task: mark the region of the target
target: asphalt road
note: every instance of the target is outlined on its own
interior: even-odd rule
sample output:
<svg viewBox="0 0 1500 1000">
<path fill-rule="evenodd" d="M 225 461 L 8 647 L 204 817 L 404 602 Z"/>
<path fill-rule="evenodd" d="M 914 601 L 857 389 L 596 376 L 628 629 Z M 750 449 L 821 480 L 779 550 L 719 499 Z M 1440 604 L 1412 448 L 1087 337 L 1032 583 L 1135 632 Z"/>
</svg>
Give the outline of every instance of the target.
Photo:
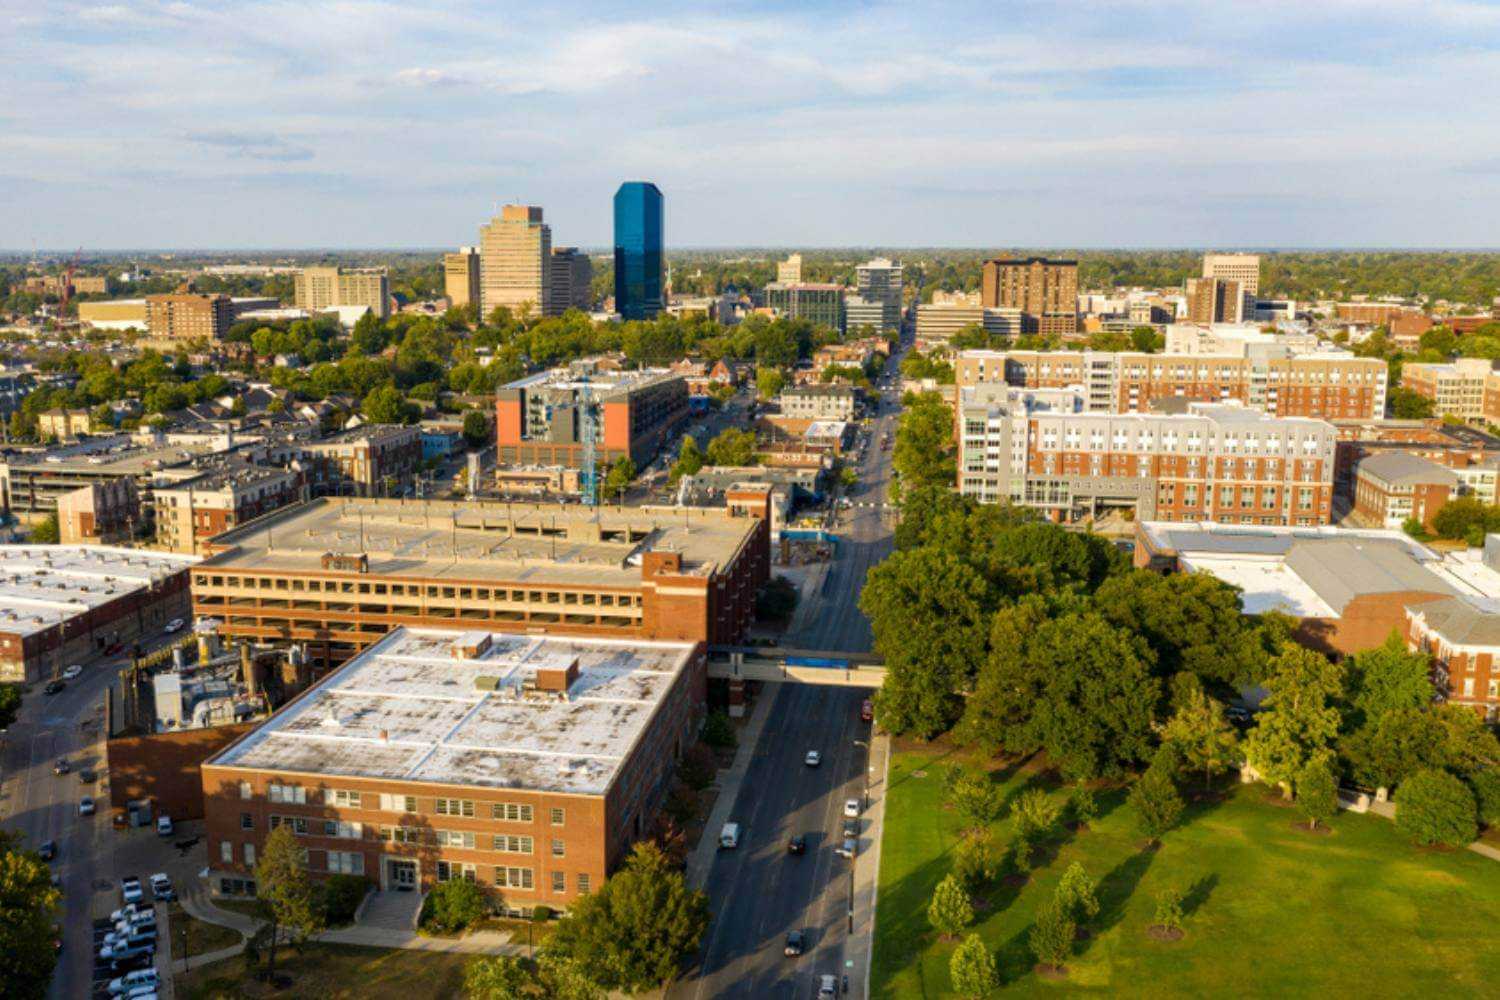
<svg viewBox="0 0 1500 1000">
<path fill-rule="evenodd" d="M 25 697 L 19 718 L 0 739 L 0 828 L 23 833 L 25 846 L 35 849 L 48 839 L 56 841 L 59 853 L 51 868 L 62 877 L 63 903 L 62 918 L 64 950 L 54 975 L 50 995 L 58 1000 L 89 996 L 92 976 L 92 906 L 95 895 L 118 896 L 115 885 L 95 887 L 95 879 L 112 879 L 114 865 L 102 739 L 103 699 L 110 680 L 129 657 L 121 656 L 87 663 L 84 673 L 56 695 L 45 696 L 37 683 Z M 85 795 L 92 795 L 98 805 L 94 817 L 80 817 L 77 803 Z M 53 764 L 65 756 L 73 769 L 68 775 L 53 775 Z M 100 779 L 85 787 L 77 773 L 86 768 L 97 771 Z M 144 646 L 147 652 L 168 642 L 171 637 L 155 636 Z"/>
<path fill-rule="evenodd" d="M 868 739 L 870 727 L 859 719 L 859 704 L 869 693 L 863 690 L 795 684 L 776 684 L 775 701 L 731 815 L 743 828 L 740 848 L 719 852 L 706 884 L 713 916 L 702 960 L 667 995 L 676 999 L 812 997 L 818 975 L 843 973 L 852 862 L 833 853 L 841 841 L 843 802 L 862 795 L 868 749 L 853 742 Z M 807 949 L 801 957 L 783 956 L 786 934 L 796 928 L 807 932 Z M 805 855 L 789 855 L 786 842 L 795 834 L 808 836 Z M 811 748 L 823 752 L 822 765 L 809 769 L 802 760 Z M 868 820 L 861 819 L 860 851 L 873 845 Z"/>
</svg>

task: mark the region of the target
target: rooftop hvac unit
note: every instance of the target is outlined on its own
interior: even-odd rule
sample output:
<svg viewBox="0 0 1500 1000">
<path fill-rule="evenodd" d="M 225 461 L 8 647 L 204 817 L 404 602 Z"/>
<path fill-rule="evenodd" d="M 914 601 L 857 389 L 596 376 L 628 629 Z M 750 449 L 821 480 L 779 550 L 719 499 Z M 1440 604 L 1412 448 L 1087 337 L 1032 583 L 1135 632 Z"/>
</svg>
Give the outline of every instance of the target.
<svg viewBox="0 0 1500 1000">
<path fill-rule="evenodd" d="M 484 675 L 475 676 L 474 683 L 475 690 L 490 691 L 496 691 L 500 689 L 501 680 L 498 676 Z"/>
</svg>

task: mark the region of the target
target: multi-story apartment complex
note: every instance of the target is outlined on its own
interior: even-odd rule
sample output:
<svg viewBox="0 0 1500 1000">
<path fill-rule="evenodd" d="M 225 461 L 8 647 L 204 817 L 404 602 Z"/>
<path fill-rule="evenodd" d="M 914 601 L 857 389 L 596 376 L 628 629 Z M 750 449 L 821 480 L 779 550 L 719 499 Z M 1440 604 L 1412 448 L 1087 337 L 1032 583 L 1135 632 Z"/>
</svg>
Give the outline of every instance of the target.
<svg viewBox="0 0 1500 1000">
<path fill-rule="evenodd" d="M 1254 254 L 1207 254 L 1203 257 L 1201 276 L 1205 278 L 1236 282 L 1243 295 L 1253 299 L 1259 295 L 1259 283 L 1260 257 Z"/>
<path fill-rule="evenodd" d="M 1078 262 L 1071 260 L 1051 260 L 1044 258 L 1021 259 L 997 259 L 984 262 L 981 279 L 981 304 L 986 307 L 1020 309 L 1025 333 L 1066 337 L 1074 335 L 1078 328 Z"/>
<path fill-rule="evenodd" d="M 466 880 L 496 892 L 508 912 L 524 916 L 541 904 L 558 911 L 600 887 L 633 842 L 650 835 L 677 760 L 694 741 L 705 710 L 705 656 L 701 644 L 560 638 L 502 632 L 400 629 L 353 659 L 205 763 L 202 770 L 211 889 L 220 895 L 252 894 L 256 854 L 270 830 L 287 826 L 306 848 L 308 869 L 316 876 L 337 873 L 362 875 L 384 890 L 425 889 L 443 881 Z"/>
<path fill-rule="evenodd" d="M 1220 278 L 1188 278 L 1185 284 L 1185 297 L 1187 301 L 1187 318 L 1190 323 L 1209 324 L 1221 323 L 1238 324 L 1245 319 L 1245 296 L 1239 282 Z"/>
<path fill-rule="evenodd" d="M 1381 359 L 1356 357 L 1342 352 L 1315 352 L 1288 357 L 1257 352 L 1250 356 L 1167 355 L 1124 352 L 1058 351 L 1053 352 L 972 350 L 961 352 L 955 363 L 956 383 L 961 387 L 996 381 L 1023 388 L 1063 388 L 1076 385 L 1085 388 L 1086 409 L 1092 412 L 1143 413 L 1169 399 L 1216 402 L 1236 401 L 1278 416 L 1369 419 L 1383 416 L 1386 403 L 1387 366 Z"/>
<path fill-rule="evenodd" d="M 128 544 L 133 540 L 134 530 L 143 523 L 135 481 L 127 477 L 96 482 L 60 495 L 56 501 L 60 544 Z"/>
<path fill-rule="evenodd" d="M 656 512 L 542 504 L 385 500 L 321 499 L 273 513 L 212 539 L 192 584 L 195 614 L 218 619 L 226 636 L 303 642 L 314 659 L 339 663 L 398 626 L 489 629 L 616 638 L 732 644 L 740 640 L 753 619 L 755 594 L 769 576 L 768 489 L 738 491 L 725 510 Z"/>
<path fill-rule="evenodd" d="M 582 466 L 586 436 L 591 427 L 597 461 L 606 465 L 628 455 L 638 468 L 647 465 L 687 417 L 689 408 L 687 385 L 681 376 L 666 370 L 592 372 L 578 366 L 541 372 L 510 383 L 497 390 L 496 412 L 497 460 L 500 465 Z"/>
<path fill-rule="evenodd" d="M 551 299 L 551 230 L 543 221 L 543 210 L 540 206 L 504 205 L 499 215 L 480 228 L 480 308 L 485 316 L 501 305 L 517 312 L 527 308 L 533 315 L 550 315 L 560 312 Z"/>
<path fill-rule="evenodd" d="M 655 183 L 635 181 L 623 183 L 614 196 L 615 311 L 628 321 L 654 318 L 665 303 L 664 198 Z"/>
<path fill-rule="evenodd" d="M 1415 456 L 1452 470 L 1458 476 L 1461 493 L 1474 495 L 1486 503 L 1495 503 L 1496 497 L 1494 481 L 1500 468 L 1500 440 L 1470 426 L 1444 422 L 1438 419 L 1416 420 L 1347 420 L 1333 421 L 1339 434 L 1335 466 L 1336 493 L 1354 503 L 1355 471 L 1360 461 L 1371 455 L 1398 453 Z"/>
<path fill-rule="evenodd" d="M 1404 304 L 1385 302 L 1342 302 L 1335 305 L 1335 314 L 1337 319 L 1342 322 L 1365 325 L 1384 325 L 1413 313 L 1420 315 L 1420 311 Z"/>
<path fill-rule="evenodd" d="M 1411 363 L 1401 366 L 1401 386 L 1433 401 L 1435 415 L 1439 417 L 1453 417 L 1466 421 L 1500 422 L 1500 376 L 1493 371 L 1491 360 L 1482 358 L 1461 358 L 1449 363 Z"/>
<path fill-rule="evenodd" d="M 204 541 L 262 515 L 297 501 L 301 494 L 301 475 L 295 470 L 257 466 L 242 462 L 225 461 L 217 468 L 196 478 L 156 489 L 154 493 L 156 538 L 159 546 L 171 552 L 198 554 Z"/>
<path fill-rule="evenodd" d="M 801 319 L 842 332 L 845 328 L 844 289 L 841 285 L 826 283 L 807 283 L 789 284 L 773 283 L 765 286 L 765 302 L 767 307 L 790 319 Z"/>
<path fill-rule="evenodd" d="M 879 333 L 899 332 L 903 305 L 903 266 L 884 258 L 876 258 L 856 267 L 857 298 L 861 302 L 867 304 L 879 304 L 882 309 L 880 323 L 873 324 Z"/>
<path fill-rule="evenodd" d="M 146 325 L 150 337 L 155 341 L 219 340 L 227 333 L 232 321 L 232 304 L 229 296 L 221 294 L 202 294 L 187 292 L 146 296 Z"/>
<path fill-rule="evenodd" d="M 929 344 L 948 341 L 961 330 L 971 326 L 980 326 L 988 335 L 1013 339 L 1022 335 L 1024 325 L 1021 311 L 1017 309 L 987 308 L 974 303 L 936 302 L 917 305 L 915 335 L 918 341 Z"/>
<path fill-rule="evenodd" d="M 1396 451 L 1377 454 L 1361 459 L 1355 467 L 1354 515 L 1371 527 L 1400 528 L 1411 518 L 1430 529 L 1433 517 L 1460 489 L 1458 476 L 1454 470 L 1409 453 Z"/>
<path fill-rule="evenodd" d="M 456 252 L 445 254 L 443 260 L 446 296 L 454 306 L 472 306 L 476 308 L 480 305 L 480 255 L 478 246 L 460 247 Z"/>
<path fill-rule="evenodd" d="M 1184 414 L 1106 414 L 1085 412 L 1083 395 L 1075 390 L 1026 391 L 999 385 L 965 387 L 959 400 L 959 490 L 983 502 L 1008 502 L 1041 510 L 1057 521 L 1092 517 L 1109 508 L 1130 509 L 1136 518 L 1169 521 L 1224 521 L 1243 524 L 1314 525 L 1330 521 L 1335 431 L 1326 421 L 1274 417 L 1236 405 L 1192 403 Z"/>
<path fill-rule="evenodd" d="M 1442 700 L 1470 707 L 1490 722 L 1500 721 L 1500 611 L 1493 600 L 1463 594 L 1406 606 L 1406 637 L 1409 648 L 1429 654 L 1433 659 L 1433 682 Z M 1493 555 L 1487 542 L 1485 561 L 1493 566 Z"/>
<path fill-rule="evenodd" d="M 592 286 L 592 265 L 588 256 L 575 247 L 554 247 L 552 253 L 549 275 L 554 306 L 559 312 L 573 307 L 585 312 L 593 307 Z"/>
<path fill-rule="evenodd" d="M 377 316 L 385 320 L 390 314 L 389 272 L 383 267 L 360 268 L 336 266 L 305 267 L 294 275 L 294 305 L 314 312 L 325 311 L 344 306 L 362 306 L 368 308 Z"/>
<path fill-rule="evenodd" d="M 44 411 L 37 415 L 37 433 L 42 440 L 62 440 L 80 437 L 89 433 L 92 428 L 92 420 L 90 412 L 86 409 L 55 408 Z"/>
<path fill-rule="evenodd" d="M 795 419 L 848 421 L 854 419 L 857 407 L 858 395 L 854 388 L 846 385 L 830 384 L 826 385 L 809 385 L 785 389 L 776 399 L 783 416 Z"/>
<path fill-rule="evenodd" d="M 313 496 L 326 493 L 370 497 L 395 495 L 408 485 L 422 461 L 421 429 L 414 426 L 369 424 L 349 429 L 301 446 L 308 463 L 305 480 Z"/>
</svg>

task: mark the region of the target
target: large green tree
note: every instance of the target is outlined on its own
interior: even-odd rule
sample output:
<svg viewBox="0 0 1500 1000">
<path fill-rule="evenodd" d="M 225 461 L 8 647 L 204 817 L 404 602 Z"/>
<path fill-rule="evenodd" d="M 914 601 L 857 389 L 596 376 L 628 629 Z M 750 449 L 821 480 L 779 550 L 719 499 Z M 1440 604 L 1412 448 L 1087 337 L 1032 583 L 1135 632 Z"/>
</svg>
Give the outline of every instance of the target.
<svg viewBox="0 0 1500 1000">
<path fill-rule="evenodd" d="M 0 984 L 0 993 L 23 1000 L 39 1000 L 47 995 L 50 980 L 56 961 L 53 924 L 61 895 L 51 884 L 51 871 L 35 852 L 21 848 L 20 834 L 0 831 Z"/>
<path fill-rule="evenodd" d="M 637 842 L 625 864 L 594 893 L 575 900 L 570 913 L 557 926 L 547 950 L 574 963 L 601 988 L 635 993 L 662 988 L 674 979 L 683 960 L 698 949 L 709 921 L 707 898 L 701 891 L 688 888 L 683 875 L 654 843 Z"/>
<path fill-rule="evenodd" d="M 288 825 L 281 825 L 270 832 L 265 841 L 255 868 L 257 895 L 270 919 L 268 975 L 274 977 L 278 946 L 283 935 L 298 943 L 324 929 L 324 911 L 319 893 L 309 877 L 302 847 Z"/>
<path fill-rule="evenodd" d="M 1159 730 L 1163 742 L 1175 745 L 1182 756 L 1185 764 L 1203 773 L 1205 786 L 1210 786 L 1214 775 L 1224 770 L 1231 763 L 1238 744 L 1237 734 L 1226 718 L 1223 704 L 1207 694 L 1199 684 L 1190 684 L 1173 714 Z"/>
<path fill-rule="evenodd" d="M 1355 654 L 1346 661 L 1345 700 L 1343 719 L 1346 728 L 1351 729 L 1378 723 L 1387 712 L 1403 709 L 1420 709 L 1432 703 L 1434 690 L 1431 678 L 1431 659 L 1427 653 L 1409 651 L 1401 637 L 1394 630 L 1381 646 Z"/>
<path fill-rule="evenodd" d="M 950 959 L 950 976 L 955 993 L 967 1000 L 979 1000 L 990 995 L 999 988 L 1000 982 L 995 958 L 981 937 L 976 934 L 969 934 L 956 948 Z"/>
<path fill-rule="evenodd" d="M 902 491 L 920 486 L 938 484 L 953 485 L 956 476 L 953 414 L 951 409 L 938 393 L 919 394 L 901 415 L 892 456 L 892 465 L 899 479 Z"/>
<path fill-rule="evenodd" d="M 1156 668 L 1160 676 L 1169 677 L 1185 670 L 1207 683 L 1223 685 L 1242 684 L 1260 679 L 1266 658 L 1259 632 L 1241 611 L 1239 591 L 1206 573 L 1161 574 L 1137 570 L 1107 578 L 1095 593 L 1095 604 L 1108 621 L 1143 636 L 1157 655 Z"/>
<path fill-rule="evenodd" d="M 1269 694 L 1246 743 L 1247 758 L 1265 781 L 1278 785 L 1289 800 L 1292 796 L 1294 783 L 1308 763 L 1329 752 L 1339 727 L 1340 717 L 1335 704 L 1342 694 L 1342 669 L 1320 653 L 1298 646 L 1290 646 L 1271 663 L 1271 675 L 1266 682 Z"/>
</svg>

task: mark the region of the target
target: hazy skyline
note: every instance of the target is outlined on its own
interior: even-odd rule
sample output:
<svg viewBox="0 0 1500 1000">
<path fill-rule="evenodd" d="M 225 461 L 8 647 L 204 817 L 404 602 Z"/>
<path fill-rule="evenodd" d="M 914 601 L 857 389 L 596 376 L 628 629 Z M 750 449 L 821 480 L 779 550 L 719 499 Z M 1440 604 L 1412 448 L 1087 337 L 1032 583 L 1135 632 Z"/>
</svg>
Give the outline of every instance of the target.
<svg viewBox="0 0 1500 1000">
<path fill-rule="evenodd" d="M 13 57 L 0 66 L 0 247 L 441 247 L 472 243 L 497 202 L 542 204 L 557 245 L 609 243 L 611 197 L 621 180 L 654 180 L 666 196 L 668 246 L 1491 246 L 1500 205 L 1500 110 L 1488 96 L 1500 91 L 1500 5 L 1459 0 L 1194 3 L 953 4 L 935 8 L 857 4 L 656 5 L 644 19 L 632 7 L 392 3 L 0 3 Z"/>
</svg>

